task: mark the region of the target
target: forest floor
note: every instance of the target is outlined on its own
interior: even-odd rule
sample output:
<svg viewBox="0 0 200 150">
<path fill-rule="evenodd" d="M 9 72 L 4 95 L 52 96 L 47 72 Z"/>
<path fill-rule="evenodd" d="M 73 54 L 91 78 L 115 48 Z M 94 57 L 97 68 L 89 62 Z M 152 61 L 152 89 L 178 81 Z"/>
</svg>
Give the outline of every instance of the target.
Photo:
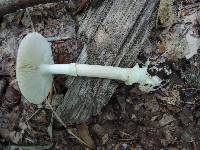
<svg viewBox="0 0 200 150">
<path fill-rule="evenodd" d="M 34 31 L 38 32 L 45 36 L 51 43 L 55 63 L 68 63 L 75 62 L 83 45 L 83 43 L 77 38 L 78 22 L 79 17 L 92 6 L 83 4 L 72 5 L 67 10 L 63 3 L 59 3 L 40 5 L 32 7 L 9 14 L 0 20 L 0 149 L 12 150 L 17 149 L 41 150 L 46 149 L 72 150 L 89 149 L 93 148 L 100 150 L 158 150 L 162 149 L 173 150 L 196 150 L 200 149 L 200 92 L 199 84 L 200 80 L 200 54 L 194 54 L 198 51 L 193 46 L 187 54 L 183 53 L 184 48 L 180 48 L 176 45 L 177 39 L 180 44 L 180 26 L 189 24 L 196 35 L 192 45 L 198 46 L 200 33 L 200 19 L 199 12 L 200 4 L 198 1 L 186 0 L 181 2 L 178 0 L 172 4 L 177 8 L 177 14 L 172 15 L 171 5 L 168 5 L 168 0 L 159 10 L 159 20 L 150 38 L 158 46 L 151 52 L 142 51 L 138 57 L 138 63 L 142 65 L 148 58 L 152 64 L 155 64 L 169 73 L 166 75 L 160 73 L 160 75 L 166 83 L 156 91 L 149 93 L 144 93 L 139 90 L 137 85 L 127 86 L 121 83 L 109 102 L 102 110 L 101 114 L 93 117 L 88 121 L 79 125 L 70 126 L 69 129 L 73 131 L 74 135 L 68 133 L 65 127 L 54 123 L 56 120 L 50 108 L 46 106 L 39 108 L 25 100 L 21 94 L 16 82 L 15 71 L 17 51 L 20 42 L 27 33 Z M 54 97 L 62 97 L 67 90 L 64 85 L 67 76 L 56 76 L 54 82 Z M 184 22 L 172 23 L 181 18 L 185 18 Z M 55 108 L 58 102 L 55 101 L 51 103 Z M 69 9 L 76 13 L 68 13 Z M 172 48 L 172 44 L 177 46 Z M 170 20 L 167 16 L 170 16 Z"/>
</svg>

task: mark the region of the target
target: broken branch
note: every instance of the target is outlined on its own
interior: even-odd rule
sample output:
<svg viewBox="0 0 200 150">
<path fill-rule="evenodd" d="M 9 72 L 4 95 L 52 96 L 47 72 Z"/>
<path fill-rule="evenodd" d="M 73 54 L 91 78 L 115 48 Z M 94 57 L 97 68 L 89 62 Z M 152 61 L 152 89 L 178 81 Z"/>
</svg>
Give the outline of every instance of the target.
<svg viewBox="0 0 200 150">
<path fill-rule="evenodd" d="M 0 17 L 2 17 L 7 14 L 10 13 L 12 13 L 19 9 L 23 9 L 27 7 L 30 7 L 35 5 L 42 4 L 57 2 L 66 1 L 70 1 L 68 0 L 3 0 L 1 1 L 0 2 Z"/>
</svg>

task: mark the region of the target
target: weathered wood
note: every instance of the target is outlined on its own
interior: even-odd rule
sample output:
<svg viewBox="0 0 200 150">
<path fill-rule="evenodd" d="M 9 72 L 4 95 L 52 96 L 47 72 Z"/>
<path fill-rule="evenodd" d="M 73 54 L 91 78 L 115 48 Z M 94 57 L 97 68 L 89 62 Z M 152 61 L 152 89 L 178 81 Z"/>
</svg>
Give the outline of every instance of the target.
<svg viewBox="0 0 200 150">
<path fill-rule="evenodd" d="M 81 38 L 85 43 L 85 47 L 82 51 L 77 62 L 82 63 L 104 65 L 108 65 L 126 67 L 133 67 L 138 54 L 148 37 L 151 30 L 155 23 L 156 17 L 156 11 L 159 4 L 159 0 L 110 0 L 106 0 L 98 4 L 98 7 L 91 7 L 87 12 L 80 20 L 79 34 Z M 101 111 L 102 107 L 106 105 L 116 88 L 118 83 L 115 81 L 104 79 L 94 79 L 83 77 L 69 78 L 66 83 L 68 90 L 65 96 L 63 103 L 58 107 L 57 112 L 65 122 L 70 124 L 83 122 L 88 120 L 91 116 L 99 114 Z"/>
<path fill-rule="evenodd" d="M 65 1 L 70 1 L 68 0 L 0 0 L 0 17 L 1 17 L 9 13 L 15 12 L 16 10 L 21 9 L 32 6 L 40 4 L 43 4 L 56 2 Z"/>
</svg>

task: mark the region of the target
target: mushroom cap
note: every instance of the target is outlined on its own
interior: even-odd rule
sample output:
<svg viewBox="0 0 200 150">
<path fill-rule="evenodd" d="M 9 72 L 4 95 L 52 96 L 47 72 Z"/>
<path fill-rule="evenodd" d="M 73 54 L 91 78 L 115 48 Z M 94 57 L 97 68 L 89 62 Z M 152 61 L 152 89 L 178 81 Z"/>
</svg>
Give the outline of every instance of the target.
<svg viewBox="0 0 200 150">
<path fill-rule="evenodd" d="M 53 80 L 53 76 L 50 74 L 46 74 L 42 73 L 40 69 L 40 65 L 45 64 L 54 64 L 53 59 L 51 48 L 50 44 L 48 42 L 41 34 L 34 32 L 26 35 L 21 42 L 19 46 L 17 58 L 16 71 L 16 78 L 18 82 L 19 87 L 24 97 L 30 102 L 36 104 L 41 104 L 45 99 L 48 95 L 50 89 L 52 85 Z"/>
</svg>

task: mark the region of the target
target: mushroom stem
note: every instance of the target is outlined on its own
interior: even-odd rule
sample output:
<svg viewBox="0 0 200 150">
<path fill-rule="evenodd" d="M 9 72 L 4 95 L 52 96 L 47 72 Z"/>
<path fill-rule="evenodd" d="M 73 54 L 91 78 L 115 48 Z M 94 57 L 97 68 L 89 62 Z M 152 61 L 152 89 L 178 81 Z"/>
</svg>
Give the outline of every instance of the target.
<svg viewBox="0 0 200 150">
<path fill-rule="evenodd" d="M 51 65 L 47 64 L 43 64 L 39 66 L 41 67 L 39 67 L 41 72 L 45 74 L 64 74 L 73 76 L 77 76 L 75 63 L 70 63 L 72 64 L 49 64 Z"/>
<path fill-rule="evenodd" d="M 131 69 L 132 68 L 123 68 L 108 66 L 93 65 L 81 64 L 76 64 L 77 74 L 79 76 L 96 77 L 100 78 L 113 79 L 117 80 L 126 81 L 128 79 L 128 75 Z"/>
<path fill-rule="evenodd" d="M 94 65 L 80 64 L 74 63 L 70 63 L 72 64 L 51 64 L 53 65 L 44 64 L 40 66 L 40 70 L 45 74 L 49 74 L 47 73 L 54 74 L 64 74 L 74 76 L 78 76 L 95 77 L 99 78 L 112 79 L 124 81 L 126 84 L 130 85 L 134 83 L 137 83 L 142 80 L 145 80 L 146 76 L 146 69 L 142 68 L 138 68 L 140 67 L 137 65 L 135 67 L 131 68 L 124 68 L 108 66 Z"/>
</svg>

